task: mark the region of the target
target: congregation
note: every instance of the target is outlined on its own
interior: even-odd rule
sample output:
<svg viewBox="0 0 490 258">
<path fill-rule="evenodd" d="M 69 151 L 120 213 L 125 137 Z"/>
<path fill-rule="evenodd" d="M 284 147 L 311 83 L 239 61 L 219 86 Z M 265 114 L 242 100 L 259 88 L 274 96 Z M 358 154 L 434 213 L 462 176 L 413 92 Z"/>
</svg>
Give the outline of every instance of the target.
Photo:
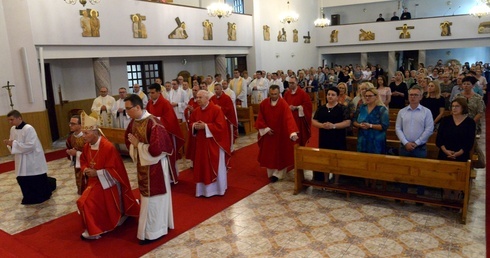
<svg viewBox="0 0 490 258">
<path fill-rule="evenodd" d="M 124 87 L 119 88 L 118 100 L 110 96 L 107 87 L 102 87 L 92 106 L 92 114 L 74 115 L 70 121 L 71 134 L 67 141 L 67 153 L 73 161 L 78 192 L 81 196 L 77 203 L 86 229 L 81 236 L 83 240 L 94 240 L 123 223 L 127 216 L 139 216 L 138 238 L 141 244 L 148 244 L 159 239 L 174 227 L 171 198 L 171 183 L 178 184 L 178 172 L 176 161 L 184 155 L 192 164 L 196 186 L 196 197 L 205 196 L 224 195 L 227 188 L 227 166 L 233 152 L 233 144 L 238 136 L 238 128 L 244 126 L 238 120 L 237 109 L 258 105 L 255 127 L 258 132 L 259 153 L 257 158 L 261 166 L 266 168 L 271 184 L 280 180 L 294 165 L 294 143 L 305 147 L 311 137 L 311 126 L 319 129 L 318 147 L 328 149 L 347 150 L 346 136 L 357 136 L 357 151 L 378 154 L 392 154 L 422 158 L 428 158 L 427 144 L 431 135 L 436 135 L 435 143 L 439 149 L 438 160 L 467 161 L 474 150 L 474 143 L 481 132 L 480 120 L 485 111 L 486 92 L 490 75 L 489 63 L 461 64 L 454 61 L 444 64 L 441 59 L 434 65 L 403 68 L 388 74 L 380 65 L 338 65 L 306 69 L 268 72 L 259 70 L 251 76 L 245 71 L 234 70 L 232 77 L 227 75 L 178 77 L 165 83 L 159 78 L 150 85 L 142 86 L 135 84 L 128 90 Z M 128 188 L 127 175 L 120 159 L 109 155 L 117 149 L 108 146 L 99 130 L 108 127 L 124 129 L 126 144 L 118 147 L 119 151 L 126 149 L 137 166 L 138 180 L 142 200 L 137 203 Z M 312 180 L 335 184 L 353 183 L 352 179 L 315 172 Z M 388 130 L 393 130 L 400 143 L 399 149 L 391 149 L 386 146 Z M 405 194 L 412 186 L 421 197 L 426 192 L 423 186 L 396 185 L 398 191 Z M 462 196 L 443 188 L 442 198 L 458 201 Z M 379 181 L 365 179 L 365 187 L 377 188 Z M 97 205 L 96 195 L 106 196 L 106 205 Z M 395 121 L 390 121 L 390 113 L 397 110 Z M 189 135 L 183 135 L 181 124 L 185 124 Z M 99 214 L 107 214 L 104 222 Z M 114 195 L 120 196 L 112 201 Z"/>
</svg>

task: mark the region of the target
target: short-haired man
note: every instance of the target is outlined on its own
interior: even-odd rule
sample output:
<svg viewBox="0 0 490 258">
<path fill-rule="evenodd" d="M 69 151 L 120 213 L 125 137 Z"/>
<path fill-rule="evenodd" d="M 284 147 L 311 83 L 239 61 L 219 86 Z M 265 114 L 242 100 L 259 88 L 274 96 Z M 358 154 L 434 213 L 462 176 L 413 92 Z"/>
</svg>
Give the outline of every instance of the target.
<svg viewBox="0 0 490 258">
<path fill-rule="evenodd" d="M 145 109 L 148 102 L 148 98 L 146 94 L 142 91 L 140 85 L 136 83 L 136 84 L 133 85 L 133 93 L 137 95 L 141 98 L 143 102 L 144 107 Z M 160 81 L 161 84 L 161 81 L 162 80 L 158 79 L 155 81 Z"/>
<path fill-rule="evenodd" d="M 232 91 L 233 90 L 236 96 L 236 105 L 239 106 L 243 107 L 247 107 L 247 84 L 246 80 L 242 77 L 241 78 L 240 73 L 238 69 L 235 69 L 233 73 L 233 79 L 230 80 L 229 87 Z"/>
<path fill-rule="evenodd" d="M 85 144 L 81 127 L 80 115 L 75 115 L 70 118 L 69 126 L 70 128 L 70 134 L 66 141 L 66 145 L 67 149 L 66 151 L 68 158 L 72 161 L 71 163 L 74 167 L 75 176 L 75 180 L 77 188 L 77 192 L 80 196 L 85 189 L 86 185 L 86 179 L 81 172 L 80 167 L 80 157 Z"/>
<path fill-rule="evenodd" d="M 219 84 L 215 84 L 215 95 L 209 100 L 221 108 L 226 118 L 228 126 L 228 132 L 231 140 L 231 151 L 233 151 L 233 145 L 238 137 L 238 123 L 237 119 L 236 108 L 232 100 L 229 96 L 225 94 L 221 85 Z"/>
<path fill-rule="evenodd" d="M 108 88 L 103 86 L 104 87 L 101 87 L 99 91 L 100 95 L 96 98 L 94 100 L 91 109 L 92 112 L 97 114 L 98 118 L 98 125 L 104 127 L 112 127 L 112 116 L 111 112 L 113 107 L 115 103 L 115 98 L 110 95 L 108 95 Z"/>
<path fill-rule="evenodd" d="M 56 179 L 47 176 L 47 165 L 42 146 L 35 130 L 31 125 L 24 122 L 21 113 L 16 110 L 12 110 L 7 115 L 7 120 L 11 126 L 9 139 L 5 139 L 3 142 L 14 156 L 17 181 L 21 189 L 23 196 L 21 203 L 25 205 L 42 203 L 50 198 L 52 193 L 56 188 Z"/>
<path fill-rule="evenodd" d="M 141 196 L 141 207 L 139 215 L 138 231 L 137 236 L 140 240 L 140 244 L 147 244 L 159 239 L 168 233 L 168 229 L 174 228 L 170 182 L 170 177 L 168 156 L 173 152 L 173 146 L 170 137 L 160 120 L 143 109 L 142 100 L 135 95 L 130 95 L 124 99 L 127 112 L 132 119 L 125 133 L 126 145 L 130 151 L 131 157 L 136 164 L 136 167 L 139 189 Z"/>
<path fill-rule="evenodd" d="M 413 86 L 408 92 L 409 105 L 399 111 L 397 117 L 395 129 L 401 144 L 398 155 L 403 156 L 423 158 L 427 157 L 427 148 L 426 144 L 434 129 L 433 117 L 431 111 L 427 108 L 421 105 L 420 102 L 423 96 L 423 89 L 419 86 Z M 424 187 L 418 187 L 417 192 L 418 195 L 424 195 Z M 406 185 L 402 185 L 402 192 L 406 192 L 407 188 Z"/>
<path fill-rule="evenodd" d="M 279 86 L 273 84 L 269 89 L 269 95 L 270 97 L 261 102 L 258 117 L 255 126 L 259 133 L 258 137 L 259 153 L 258 160 L 261 166 L 266 167 L 269 179 L 273 183 L 284 177 L 286 170 L 294 165 L 294 143 L 298 138 L 297 134 L 299 131 L 297 127 L 288 103 L 284 99 L 280 98 Z"/>
<path fill-rule="evenodd" d="M 207 91 L 201 90 L 197 94 L 197 102 L 200 107 L 194 110 L 191 115 L 189 122 L 191 126 L 190 137 L 195 137 L 196 143 L 196 148 L 194 152 L 195 157 L 194 162 L 194 179 L 196 183 L 196 197 L 203 196 L 208 197 L 216 195 L 224 195 L 227 188 L 227 165 L 230 154 L 230 137 L 228 134 L 226 119 L 221 108 L 209 101 L 209 95 Z"/>
<path fill-rule="evenodd" d="M 127 91 L 125 87 L 121 87 L 118 91 L 119 91 L 119 98 L 114 105 L 112 110 L 112 114 L 114 118 L 114 128 L 120 128 L 125 129 L 128 125 L 131 119 L 127 114 L 125 109 L 124 106 L 124 99 L 127 95 Z M 146 97 L 145 93 L 143 95 Z"/>
<path fill-rule="evenodd" d="M 312 103 L 310 98 L 308 94 L 302 89 L 297 85 L 297 79 L 295 76 L 291 76 L 289 80 L 289 90 L 285 92 L 284 96 L 284 100 L 289 104 L 289 108 L 291 111 L 297 126 L 299 130 L 299 138 L 298 142 L 300 146 L 305 146 L 311 136 L 312 110 Z"/>
<path fill-rule="evenodd" d="M 263 76 L 263 72 L 259 70 L 256 73 L 256 78 L 249 84 L 248 91 L 251 95 L 251 103 L 254 104 L 260 104 L 262 100 L 264 100 L 267 96 L 267 92 L 269 88 L 268 80 L 262 77 Z"/>
<path fill-rule="evenodd" d="M 179 88 L 178 81 L 175 79 L 171 81 L 171 84 L 172 88 L 169 94 L 169 100 L 178 119 L 179 118 L 182 122 L 184 118 L 183 113 L 187 103 L 186 102 L 186 93 L 181 89 L 183 88 Z"/>
<path fill-rule="evenodd" d="M 160 85 L 156 84 L 149 85 L 149 90 L 150 100 L 147 106 L 147 111 L 159 119 L 169 134 L 172 141 L 173 147 L 173 151 L 169 158 L 170 159 L 171 175 L 172 182 L 177 183 L 178 181 L 178 168 L 176 163 L 180 156 L 179 152 L 184 144 L 184 136 L 180 128 L 180 125 L 170 102 L 164 98 L 160 93 L 161 89 Z"/>
</svg>

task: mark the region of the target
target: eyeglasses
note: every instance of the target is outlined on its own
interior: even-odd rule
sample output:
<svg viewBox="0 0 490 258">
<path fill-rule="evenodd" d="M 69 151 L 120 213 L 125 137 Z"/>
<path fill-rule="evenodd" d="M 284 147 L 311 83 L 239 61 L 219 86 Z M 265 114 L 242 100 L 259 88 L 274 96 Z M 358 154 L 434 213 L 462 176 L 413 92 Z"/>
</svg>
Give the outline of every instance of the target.
<svg viewBox="0 0 490 258">
<path fill-rule="evenodd" d="M 416 97 L 420 96 L 420 94 L 409 94 L 410 97 Z"/>
<path fill-rule="evenodd" d="M 133 106 L 129 107 L 125 107 L 126 111 L 128 111 L 135 107 L 136 106 Z"/>
<path fill-rule="evenodd" d="M 365 95 L 365 98 L 370 98 L 375 96 L 377 95 Z"/>
</svg>

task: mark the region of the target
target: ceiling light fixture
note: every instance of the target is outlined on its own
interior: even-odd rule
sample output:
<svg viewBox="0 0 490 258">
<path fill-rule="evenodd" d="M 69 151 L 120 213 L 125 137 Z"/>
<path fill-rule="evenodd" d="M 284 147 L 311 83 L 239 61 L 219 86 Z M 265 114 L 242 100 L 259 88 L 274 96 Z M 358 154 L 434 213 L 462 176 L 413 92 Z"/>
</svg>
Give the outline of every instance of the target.
<svg viewBox="0 0 490 258">
<path fill-rule="evenodd" d="M 480 18 L 483 16 L 489 15 L 490 13 L 490 0 L 480 0 L 480 3 L 471 8 L 469 12 L 470 15 Z"/>
<path fill-rule="evenodd" d="M 77 0 L 63 0 L 68 4 L 70 4 L 75 5 L 77 2 Z M 97 4 L 101 1 L 99 0 L 88 0 L 88 2 L 89 2 L 93 5 Z M 79 0 L 78 2 L 84 6 L 84 8 L 87 2 L 87 0 Z"/>
<path fill-rule="evenodd" d="M 217 2 L 218 3 L 213 3 L 207 7 L 208 13 L 209 16 L 216 17 L 216 16 L 220 19 L 223 17 L 227 17 L 231 15 L 233 10 L 233 8 L 229 5 L 225 3 Z"/>
<path fill-rule="evenodd" d="M 292 11 L 290 11 L 289 7 L 290 3 L 288 0 L 287 5 L 287 12 L 286 12 L 280 16 L 280 22 L 282 23 L 286 23 L 291 24 L 289 23 L 294 22 L 298 21 L 299 17 L 299 16 L 296 12 Z"/>
<path fill-rule="evenodd" d="M 315 28 L 316 27 L 318 27 L 323 28 L 330 25 L 330 20 L 327 18 L 325 18 L 325 14 L 323 12 L 323 8 L 320 8 L 322 18 L 319 18 L 314 21 Z"/>
</svg>

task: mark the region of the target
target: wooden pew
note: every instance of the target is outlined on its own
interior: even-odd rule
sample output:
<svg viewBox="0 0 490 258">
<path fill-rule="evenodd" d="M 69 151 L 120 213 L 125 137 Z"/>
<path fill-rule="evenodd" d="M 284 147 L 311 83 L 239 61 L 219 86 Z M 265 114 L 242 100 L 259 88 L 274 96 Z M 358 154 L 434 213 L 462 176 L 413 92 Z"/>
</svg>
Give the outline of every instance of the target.
<svg viewBox="0 0 490 258">
<path fill-rule="evenodd" d="M 396 136 L 396 132 L 394 128 L 389 128 L 386 132 L 386 136 L 387 140 L 399 140 L 397 134 Z M 435 143 L 437 136 L 437 132 L 435 132 L 429 137 L 428 142 L 429 143 Z M 353 135 L 357 137 L 358 129 L 354 127 L 353 130 Z"/>
<path fill-rule="evenodd" d="M 115 144 L 125 144 L 125 129 L 117 128 L 100 127 L 101 130 L 108 140 Z"/>
<path fill-rule="evenodd" d="M 426 144 L 427 148 L 427 158 L 429 159 L 433 159 L 437 160 L 439 151 L 439 148 L 434 144 L 436 143 L 428 143 Z M 353 136 L 347 136 L 346 139 L 347 150 L 350 151 L 357 151 L 357 137 Z M 386 145 L 387 149 L 392 148 L 399 149 L 401 144 L 399 140 L 395 140 L 391 139 L 393 140 L 388 140 L 386 141 Z"/>
<path fill-rule="evenodd" d="M 318 107 L 318 98 L 317 94 L 316 94 L 313 92 L 307 92 L 307 93 L 309 96 L 312 103 L 312 112 L 315 113 Z"/>
<path fill-rule="evenodd" d="M 432 205 L 462 209 L 461 220 L 465 224 L 470 193 L 470 182 L 471 162 L 459 162 L 392 156 L 344 151 L 295 146 L 295 181 L 294 194 L 300 193 L 305 186 L 315 186 L 342 192 L 360 194 L 379 197 L 424 203 Z M 393 182 L 426 186 L 430 187 L 450 189 L 464 192 L 464 198 L 463 202 L 440 200 L 419 197 L 414 194 L 386 191 L 356 187 L 351 185 L 331 184 L 324 182 L 305 180 L 304 170 L 311 170 L 321 172 Z"/>
<path fill-rule="evenodd" d="M 251 106 L 253 110 L 254 122 L 257 119 L 260 108 L 260 104 L 251 104 L 248 106 Z"/>
<path fill-rule="evenodd" d="M 318 94 L 318 98 L 320 101 L 320 105 L 325 105 L 327 103 L 325 90 L 323 89 L 319 89 Z"/>
<path fill-rule="evenodd" d="M 253 107 L 250 106 L 246 108 L 241 107 L 237 107 L 237 114 L 238 122 L 242 124 L 244 128 L 246 136 L 247 135 L 256 132 L 255 125 L 255 120 L 253 111 Z"/>
</svg>

